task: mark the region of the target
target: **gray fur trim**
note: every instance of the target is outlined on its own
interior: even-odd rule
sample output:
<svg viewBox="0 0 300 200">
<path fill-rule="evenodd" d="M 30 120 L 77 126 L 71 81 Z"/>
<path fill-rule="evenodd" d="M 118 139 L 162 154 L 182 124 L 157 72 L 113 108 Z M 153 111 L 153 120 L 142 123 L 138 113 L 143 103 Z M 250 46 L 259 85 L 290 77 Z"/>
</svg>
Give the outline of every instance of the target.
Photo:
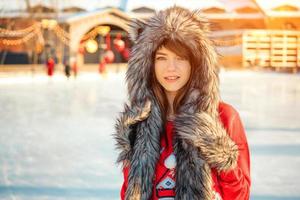
<svg viewBox="0 0 300 200">
<path fill-rule="evenodd" d="M 141 21 L 143 20 L 137 19 L 132 19 L 130 23 L 128 24 L 130 28 L 131 27 L 129 35 L 130 39 L 134 42 L 137 41 L 140 34 L 142 32 L 145 25 L 145 22 Z"/>
<path fill-rule="evenodd" d="M 151 109 L 151 104 L 150 100 L 147 100 L 142 108 L 137 107 L 131 108 L 127 105 L 125 104 L 123 113 L 121 113 L 120 117 L 117 121 L 115 126 L 116 132 L 114 135 L 114 137 L 117 143 L 116 144 L 116 148 L 121 151 L 117 160 L 117 163 L 123 162 L 124 167 L 128 166 L 130 159 L 131 161 L 132 153 L 132 149 L 131 144 L 130 137 L 133 131 L 132 129 L 133 125 L 145 119 L 149 116 Z"/>
<path fill-rule="evenodd" d="M 175 199 L 178 200 L 212 200 L 212 188 L 211 171 L 207 163 L 203 160 L 199 154 L 198 150 L 193 146 L 188 144 L 184 141 L 176 137 L 175 143 L 174 152 L 176 156 L 176 160 L 177 164 L 176 169 L 176 189 L 175 191 L 176 195 Z"/>
<path fill-rule="evenodd" d="M 139 122 L 136 128 L 136 138 L 134 144 L 132 158 L 130 161 L 130 169 L 128 179 L 128 187 L 126 191 L 126 199 L 131 199 L 136 196 L 146 200 L 150 198 L 152 193 L 152 183 L 155 171 L 156 164 L 159 158 L 160 154 L 160 134 L 162 126 L 160 119 L 160 112 L 157 105 L 152 107 L 151 113 L 147 119 L 141 122 Z"/>
<path fill-rule="evenodd" d="M 237 163 L 238 152 L 238 148 L 236 144 L 231 140 L 226 131 L 221 125 L 221 123 L 211 117 L 211 116 L 204 112 L 193 115 L 188 115 L 184 114 L 176 117 L 176 124 L 181 124 L 176 127 L 176 131 L 179 137 L 184 140 L 189 144 L 191 144 L 196 147 L 199 151 L 204 160 L 208 163 L 211 168 L 215 168 L 219 171 L 229 170 L 235 167 Z"/>
</svg>

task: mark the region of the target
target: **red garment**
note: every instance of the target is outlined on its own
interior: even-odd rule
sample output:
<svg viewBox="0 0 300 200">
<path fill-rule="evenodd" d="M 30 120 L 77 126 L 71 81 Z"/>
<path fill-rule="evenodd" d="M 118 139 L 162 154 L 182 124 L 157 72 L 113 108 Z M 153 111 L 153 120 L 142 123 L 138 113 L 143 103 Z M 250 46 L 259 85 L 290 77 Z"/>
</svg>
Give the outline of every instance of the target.
<svg viewBox="0 0 300 200">
<path fill-rule="evenodd" d="M 47 72 L 48 76 L 52 76 L 54 72 L 54 66 L 55 64 L 54 60 L 50 58 L 49 60 L 48 58 L 47 65 Z"/>
<path fill-rule="evenodd" d="M 156 169 L 153 187 L 152 198 L 153 200 L 157 200 L 162 197 L 175 197 L 175 166 L 169 167 L 167 169 L 168 163 L 167 164 L 165 163 L 169 160 L 174 161 L 175 157 L 173 153 L 173 146 L 172 142 L 173 134 L 173 123 L 169 121 L 168 121 L 166 125 L 166 135 L 161 137 L 160 143 L 161 149 L 160 154 L 160 158 L 156 166 Z M 171 165 L 173 164 L 168 164 Z"/>
<path fill-rule="evenodd" d="M 249 199 L 251 182 L 250 177 L 250 161 L 249 150 L 244 128 L 240 119 L 238 112 L 231 106 L 223 102 L 219 104 L 219 111 L 220 119 L 232 140 L 239 146 L 239 156 L 237 164 L 237 167 L 230 171 L 218 173 L 215 169 L 212 169 L 213 188 L 216 193 L 216 200 L 218 195 L 224 200 L 245 200 Z M 172 140 L 173 134 L 173 125 L 171 121 L 166 124 L 166 133 L 168 146 L 166 143 L 166 137 L 161 137 L 161 155 L 156 167 L 156 177 L 154 180 L 152 198 L 152 200 L 158 200 L 159 196 L 166 196 L 170 197 L 175 196 L 175 191 L 172 184 L 175 179 L 174 175 L 174 170 L 166 168 L 164 164 L 165 160 L 172 154 L 173 150 Z M 121 199 L 124 200 L 127 186 L 129 169 L 124 167 L 123 171 L 124 177 L 124 182 L 121 191 Z M 167 188 L 160 188 L 162 181 Z"/>
<path fill-rule="evenodd" d="M 106 63 L 103 58 L 103 62 L 102 60 L 99 64 L 99 72 L 100 74 L 104 73 L 106 67 Z"/>
</svg>

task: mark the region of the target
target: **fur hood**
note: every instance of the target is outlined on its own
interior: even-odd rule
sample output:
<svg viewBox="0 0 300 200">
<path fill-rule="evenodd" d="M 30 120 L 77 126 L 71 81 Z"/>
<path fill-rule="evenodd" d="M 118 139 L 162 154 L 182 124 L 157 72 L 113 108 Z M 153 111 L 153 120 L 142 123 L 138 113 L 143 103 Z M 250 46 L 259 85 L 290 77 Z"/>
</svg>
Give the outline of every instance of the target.
<svg viewBox="0 0 300 200">
<path fill-rule="evenodd" d="M 185 102 L 180 109 L 174 121 L 175 137 L 173 143 L 176 160 L 176 198 L 181 200 L 212 199 L 212 183 L 210 169 L 215 167 L 218 171 L 231 169 L 236 165 L 238 154 L 237 146 L 227 135 L 220 121 L 218 112 L 219 98 L 217 56 L 211 41 L 207 38 L 208 30 L 208 22 L 199 15 L 199 11 L 191 11 L 175 6 L 159 12 L 145 22 L 134 20 L 131 25 L 132 29 L 130 36 L 134 44 L 132 48 L 126 76 L 129 102 L 117 120 L 115 138 L 117 143 L 116 145 L 120 152 L 117 163 L 122 163 L 124 167 L 130 167 L 128 178 L 128 186 L 126 192 L 126 199 L 137 199 L 148 200 L 152 193 L 152 181 L 154 176 L 156 163 L 160 155 L 160 134 L 163 129 L 160 108 L 149 87 L 149 82 L 150 71 L 153 66 L 153 54 L 165 38 L 180 40 L 188 46 L 198 60 L 199 66 L 196 66 L 196 72 L 192 82 L 192 88 L 189 92 Z"/>
</svg>

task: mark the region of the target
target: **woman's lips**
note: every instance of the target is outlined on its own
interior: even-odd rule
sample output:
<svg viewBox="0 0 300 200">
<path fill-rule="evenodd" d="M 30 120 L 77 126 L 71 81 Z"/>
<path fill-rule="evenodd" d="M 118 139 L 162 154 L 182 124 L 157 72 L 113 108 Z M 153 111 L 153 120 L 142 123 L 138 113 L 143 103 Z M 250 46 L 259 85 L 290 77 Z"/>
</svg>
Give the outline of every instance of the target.
<svg viewBox="0 0 300 200">
<path fill-rule="evenodd" d="M 167 76 L 163 78 L 168 82 L 175 82 L 176 81 L 181 77 L 177 76 Z"/>
</svg>

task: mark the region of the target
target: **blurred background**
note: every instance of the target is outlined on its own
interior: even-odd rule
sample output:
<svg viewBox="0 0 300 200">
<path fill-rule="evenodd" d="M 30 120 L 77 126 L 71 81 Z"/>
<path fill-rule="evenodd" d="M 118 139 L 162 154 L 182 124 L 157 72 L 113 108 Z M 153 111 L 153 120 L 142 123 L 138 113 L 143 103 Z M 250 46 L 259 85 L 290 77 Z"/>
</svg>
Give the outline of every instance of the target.
<svg viewBox="0 0 300 200">
<path fill-rule="evenodd" d="M 95 0 L 1 0 L 0 6 L 0 199 L 24 200 L 93 199 L 119 199 L 119 192 L 123 179 L 120 166 L 115 164 L 117 154 L 112 137 L 114 130 L 114 122 L 126 99 L 125 73 L 131 45 L 128 34 L 128 24 L 132 18 L 147 19 L 160 10 L 176 4 L 190 9 L 200 9 L 202 13 L 210 22 L 211 32 L 209 36 L 214 43 L 220 56 L 220 64 L 221 98 L 237 109 L 245 126 L 251 154 L 251 173 L 252 179 L 251 200 L 289 200 L 300 199 L 300 117 L 300 0 L 165 0 L 161 1 L 131 0 L 117 0 L 113 1 Z"/>
</svg>

